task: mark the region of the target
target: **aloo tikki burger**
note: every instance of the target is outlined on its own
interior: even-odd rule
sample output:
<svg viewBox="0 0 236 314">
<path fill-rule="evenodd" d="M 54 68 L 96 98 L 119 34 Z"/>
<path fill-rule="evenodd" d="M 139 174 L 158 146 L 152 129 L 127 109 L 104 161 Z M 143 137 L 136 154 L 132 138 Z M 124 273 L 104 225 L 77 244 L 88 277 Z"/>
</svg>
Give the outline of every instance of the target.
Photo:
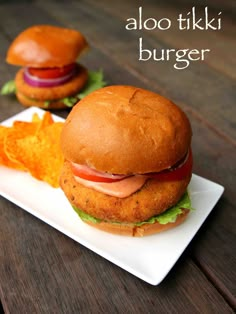
<svg viewBox="0 0 236 314">
<path fill-rule="evenodd" d="M 60 185 L 69 201 L 82 220 L 92 226 L 111 233 L 133 236 L 142 236 L 159 232 L 175 227 L 184 221 L 191 210 L 191 206 L 187 188 L 191 178 L 192 170 L 191 138 L 192 134 L 190 123 L 186 115 L 179 107 L 169 100 L 155 93 L 137 87 L 116 85 L 102 88 L 90 94 L 73 107 L 65 122 L 61 136 L 61 145 L 65 160 L 60 179 Z"/>
<path fill-rule="evenodd" d="M 77 30 L 48 25 L 34 25 L 21 32 L 13 41 L 8 49 L 6 61 L 13 65 L 21 66 L 16 75 L 14 82 L 16 91 L 16 95 L 20 103 L 26 106 L 35 106 L 50 109 L 60 109 L 68 106 L 68 102 L 72 103 L 69 97 L 75 96 L 87 83 L 88 76 L 88 72 L 86 68 L 77 62 L 77 59 L 88 46 L 88 44 L 84 36 Z"/>
</svg>

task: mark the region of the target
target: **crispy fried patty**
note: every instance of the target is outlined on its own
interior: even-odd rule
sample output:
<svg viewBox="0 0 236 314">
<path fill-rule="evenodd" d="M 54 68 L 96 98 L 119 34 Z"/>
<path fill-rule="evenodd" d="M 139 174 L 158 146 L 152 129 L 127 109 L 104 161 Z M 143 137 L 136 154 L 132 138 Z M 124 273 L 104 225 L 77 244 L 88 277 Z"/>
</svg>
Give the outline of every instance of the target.
<svg viewBox="0 0 236 314">
<path fill-rule="evenodd" d="M 71 204 L 79 208 L 86 213 L 103 220 L 118 222 L 135 222 L 144 221 L 155 215 L 159 214 L 167 209 L 177 203 L 186 190 L 188 184 L 192 175 L 180 181 L 160 181 L 153 179 L 149 179 L 141 189 L 130 196 L 125 198 L 119 198 L 112 196 L 110 196 L 86 187 L 77 182 L 74 177 L 69 162 L 65 161 L 62 171 L 60 181 L 60 185 Z"/>
<path fill-rule="evenodd" d="M 70 80 L 64 84 L 52 87 L 35 87 L 31 86 L 25 82 L 23 76 L 24 68 L 21 68 L 17 73 L 15 78 L 16 88 L 19 93 L 24 95 L 30 98 L 36 99 L 44 101 L 47 100 L 51 100 L 63 98 L 69 96 L 76 94 L 80 90 L 81 90 L 86 83 L 88 78 L 88 74 L 87 69 L 80 65 L 78 65 L 78 73 Z"/>
</svg>

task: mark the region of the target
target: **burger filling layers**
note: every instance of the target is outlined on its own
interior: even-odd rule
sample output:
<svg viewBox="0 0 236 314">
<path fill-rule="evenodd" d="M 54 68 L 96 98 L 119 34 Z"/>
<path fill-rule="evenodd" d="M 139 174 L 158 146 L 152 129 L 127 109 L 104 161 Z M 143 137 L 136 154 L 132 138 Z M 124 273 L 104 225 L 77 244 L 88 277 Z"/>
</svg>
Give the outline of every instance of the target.
<svg viewBox="0 0 236 314">
<path fill-rule="evenodd" d="M 30 95 L 25 95 L 21 90 L 17 88 L 16 80 L 11 80 L 5 83 L 2 87 L 0 91 L 1 95 L 6 95 L 20 93 L 23 98 L 32 102 L 37 106 L 43 102 L 43 107 L 46 108 L 50 106 L 55 102 L 63 103 L 66 107 L 71 107 L 76 104 L 79 100 L 83 98 L 87 95 L 96 90 L 105 86 L 106 82 L 104 80 L 102 71 L 89 71 L 87 81 L 81 90 L 81 86 L 78 88 L 78 92 L 75 94 L 68 90 L 66 94 L 70 96 L 63 96 L 53 97 L 53 99 L 49 99 L 45 98 L 44 91 L 45 89 L 55 87 L 55 88 L 59 87 L 64 84 L 68 84 L 72 81 L 77 77 L 81 78 L 77 63 L 73 63 L 63 67 L 45 68 L 39 68 L 27 67 L 23 69 L 23 81 L 27 83 L 31 88 L 37 87 L 42 88 L 42 93 L 43 97 L 38 98 L 36 97 L 30 97 Z M 76 87 L 78 83 L 76 79 Z M 80 81 L 79 85 L 81 85 Z"/>
<path fill-rule="evenodd" d="M 192 171 L 192 154 L 190 149 L 184 157 L 177 164 L 170 168 L 157 173 L 136 174 L 128 176 L 126 175 L 120 175 L 112 174 L 101 172 L 84 165 L 81 165 L 71 162 L 71 166 L 72 172 L 76 181 L 83 185 L 87 187 L 108 195 L 123 198 L 127 197 L 139 190 L 145 183 L 149 178 L 164 181 L 171 181 L 180 180 L 187 177 Z"/>
<path fill-rule="evenodd" d="M 23 76 L 26 83 L 33 87 L 52 87 L 60 85 L 65 83 L 71 79 L 75 76 L 78 70 L 78 67 L 76 63 L 73 63 L 62 67 L 46 68 L 39 68 L 25 67 Z"/>
</svg>

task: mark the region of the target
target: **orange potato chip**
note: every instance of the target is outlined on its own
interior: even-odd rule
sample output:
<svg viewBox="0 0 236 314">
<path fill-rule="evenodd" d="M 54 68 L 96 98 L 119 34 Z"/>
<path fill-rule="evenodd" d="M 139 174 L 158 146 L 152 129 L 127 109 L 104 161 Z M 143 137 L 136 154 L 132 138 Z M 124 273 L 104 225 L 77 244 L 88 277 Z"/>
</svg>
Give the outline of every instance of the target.
<svg viewBox="0 0 236 314">
<path fill-rule="evenodd" d="M 60 136 L 63 123 L 54 121 L 50 112 L 46 112 L 41 119 L 37 114 L 33 114 L 31 122 L 17 121 L 14 122 L 12 127 L 8 127 L 0 126 L 0 164 L 20 170 L 30 171 L 31 175 L 40 180 L 42 180 L 48 183 L 54 187 L 59 187 L 59 178 L 62 165 L 64 160 L 60 148 Z"/>
<path fill-rule="evenodd" d="M 9 159 L 4 150 L 4 140 L 9 131 L 9 129 L 11 128 L 0 125 L 0 164 L 4 165 L 5 166 L 17 169 L 21 169 L 21 168 L 18 163 L 13 162 Z"/>
<path fill-rule="evenodd" d="M 32 120 L 30 121 L 35 122 L 40 122 L 41 120 L 38 114 L 37 113 L 33 113 L 32 118 Z"/>
<path fill-rule="evenodd" d="M 46 111 L 41 119 L 37 113 L 33 113 L 31 122 L 41 122 L 41 127 L 44 127 L 48 125 L 53 123 L 54 121 L 52 116 L 50 112 Z"/>
<path fill-rule="evenodd" d="M 31 175 L 40 180 L 42 180 L 48 183 L 54 187 L 59 187 L 59 178 L 64 158 L 63 159 L 62 153 L 60 147 L 60 135 L 63 123 L 58 122 L 50 125 L 38 132 L 37 135 L 28 136 L 24 138 L 18 140 L 17 145 L 18 146 L 17 153 L 17 159 L 27 168 Z"/>
<path fill-rule="evenodd" d="M 36 122 L 14 121 L 13 125 L 12 129 L 11 127 L 5 139 L 4 144 L 4 149 L 6 156 L 7 154 L 8 159 L 17 164 L 18 164 L 18 168 L 23 170 L 26 169 L 17 157 L 18 153 L 17 150 L 18 148 L 17 141 L 28 136 L 36 134 L 42 129 L 53 123 L 53 120 L 51 115 L 49 112 L 45 112 L 43 118 L 38 121 L 38 117 L 34 116 L 33 115 L 33 120 L 38 122 Z"/>
<path fill-rule="evenodd" d="M 3 147 L 4 143 L 4 139 L 6 135 L 7 134 L 9 129 L 8 127 L 3 127 L 5 126 L 0 125 L 0 163 L 4 165 L 6 165 L 6 164 L 8 160 L 8 158 L 5 153 Z"/>
<path fill-rule="evenodd" d="M 39 131 L 44 128 L 51 124 L 55 123 L 54 122 L 53 118 L 50 112 L 45 112 L 44 116 L 43 117 L 41 121 L 40 119 L 40 123 L 37 131 Z"/>
<path fill-rule="evenodd" d="M 17 164 L 18 164 L 18 169 L 26 170 L 26 169 L 23 164 L 19 161 L 17 157 L 18 153 L 17 154 L 18 147 L 17 142 L 18 140 L 28 136 L 36 133 L 38 127 L 38 123 L 25 122 L 21 121 L 15 121 L 13 125 L 9 130 L 5 137 L 3 147 L 4 145 L 4 149 L 6 156 L 7 154 L 8 159 Z"/>
</svg>

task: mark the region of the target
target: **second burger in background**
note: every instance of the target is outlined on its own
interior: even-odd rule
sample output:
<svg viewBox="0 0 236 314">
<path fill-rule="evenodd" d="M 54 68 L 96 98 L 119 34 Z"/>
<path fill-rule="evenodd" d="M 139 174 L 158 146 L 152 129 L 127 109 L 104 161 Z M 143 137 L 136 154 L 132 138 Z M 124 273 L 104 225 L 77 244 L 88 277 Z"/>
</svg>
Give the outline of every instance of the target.
<svg viewBox="0 0 236 314">
<path fill-rule="evenodd" d="M 17 36 L 8 49 L 6 61 L 11 64 L 23 67 L 17 73 L 14 81 L 7 82 L 2 90 L 2 94 L 7 94 L 11 92 L 15 92 L 18 99 L 24 106 L 35 106 L 48 109 L 58 109 L 74 105 L 78 100 L 77 95 L 85 86 L 88 81 L 89 75 L 87 69 L 76 61 L 80 54 L 88 48 L 88 44 L 85 38 L 79 31 L 71 29 L 47 25 L 36 25 L 26 29 Z M 102 83 L 100 87 L 105 85 Z"/>
</svg>

